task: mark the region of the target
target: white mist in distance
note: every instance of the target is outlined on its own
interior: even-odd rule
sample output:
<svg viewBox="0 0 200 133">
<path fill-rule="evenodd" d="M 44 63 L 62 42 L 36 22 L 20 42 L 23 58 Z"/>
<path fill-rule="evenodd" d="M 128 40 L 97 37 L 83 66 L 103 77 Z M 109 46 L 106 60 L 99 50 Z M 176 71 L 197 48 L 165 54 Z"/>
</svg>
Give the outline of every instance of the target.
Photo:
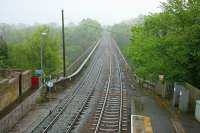
<svg viewBox="0 0 200 133">
<path fill-rule="evenodd" d="M 94 19 L 105 25 L 109 25 L 117 23 L 121 21 L 131 19 L 136 17 L 141 14 L 148 15 L 151 11 L 152 13 L 160 11 L 160 2 L 164 2 L 167 0 L 0 0 L 0 23 L 18 24 L 19 23 L 29 24 L 42 23 L 60 23 L 61 19 L 61 9 L 64 9 L 65 13 L 65 19 L 66 23 L 72 22 L 76 23 L 80 21 L 84 18 L 89 18 Z"/>
</svg>

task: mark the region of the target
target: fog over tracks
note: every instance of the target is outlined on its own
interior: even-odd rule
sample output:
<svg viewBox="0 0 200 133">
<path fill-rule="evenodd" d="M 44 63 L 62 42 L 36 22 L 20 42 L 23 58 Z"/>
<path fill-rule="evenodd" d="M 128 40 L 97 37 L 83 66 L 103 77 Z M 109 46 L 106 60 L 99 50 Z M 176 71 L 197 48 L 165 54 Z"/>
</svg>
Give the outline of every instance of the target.
<svg viewBox="0 0 200 133">
<path fill-rule="evenodd" d="M 71 93 L 66 95 L 66 96 L 55 109 L 51 112 L 49 116 L 42 121 L 33 131 L 34 133 L 41 132 L 56 132 L 60 133 L 67 132 L 84 132 L 85 128 L 87 128 L 87 132 L 128 132 L 127 119 L 128 115 L 127 110 L 127 96 L 124 81 L 124 79 L 121 62 L 119 59 L 120 56 L 109 34 L 105 34 L 101 39 L 100 43 L 98 47 L 90 61 L 80 81 L 76 84 Z M 85 116 L 88 116 L 83 119 L 80 119 Z M 90 104 L 92 102 L 95 104 Z"/>
</svg>

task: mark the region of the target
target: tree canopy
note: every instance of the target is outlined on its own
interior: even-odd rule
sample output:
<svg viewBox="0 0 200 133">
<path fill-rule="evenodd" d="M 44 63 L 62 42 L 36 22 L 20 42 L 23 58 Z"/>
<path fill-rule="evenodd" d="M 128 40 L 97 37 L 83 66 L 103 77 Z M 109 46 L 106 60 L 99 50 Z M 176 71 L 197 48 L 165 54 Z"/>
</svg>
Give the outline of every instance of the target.
<svg viewBox="0 0 200 133">
<path fill-rule="evenodd" d="M 131 62 L 134 67 L 137 74 L 141 77 L 151 80 L 158 80 L 158 75 L 163 74 L 166 80 L 175 81 L 186 81 L 191 83 L 196 86 L 200 87 L 200 36 L 200 0 L 170 0 L 162 4 L 162 12 L 158 13 L 151 14 L 144 17 L 143 23 L 134 24 L 131 29 L 131 34 L 129 46 L 126 50 L 126 55 L 128 56 L 128 60 Z"/>
<path fill-rule="evenodd" d="M 31 70 L 40 69 L 41 63 L 40 65 L 41 47 L 43 47 L 43 67 L 46 74 L 51 74 L 61 72 L 63 67 L 62 62 L 62 43 L 61 28 L 59 25 L 53 24 L 28 26 L 26 25 L 16 25 L 0 24 L 0 33 L 5 37 L 5 41 L 0 38 L 0 53 L 1 53 L 0 57 L 6 57 L 5 61 L 0 60 L 0 67 L 4 66 L 8 68 L 31 69 Z M 97 21 L 90 19 L 83 19 L 80 23 L 76 25 L 74 24 L 70 24 L 65 27 L 66 55 L 66 61 L 68 65 L 84 52 L 88 48 L 92 45 L 100 38 L 101 32 L 101 25 Z M 45 31 L 48 34 L 44 36 L 40 34 Z"/>
<path fill-rule="evenodd" d="M 7 44 L 3 38 L 4 37 L 0 36 L 0 67 L 6 67 L 7 63 L 8 53 L 8 48 Z"/>
</svg>

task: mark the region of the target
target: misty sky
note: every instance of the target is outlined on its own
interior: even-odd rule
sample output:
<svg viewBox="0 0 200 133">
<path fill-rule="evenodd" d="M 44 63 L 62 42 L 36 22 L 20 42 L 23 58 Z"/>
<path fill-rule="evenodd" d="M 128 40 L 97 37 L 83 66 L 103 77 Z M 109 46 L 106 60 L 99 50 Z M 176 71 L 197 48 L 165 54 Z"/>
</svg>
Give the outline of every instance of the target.
<svg viewBox="0 0 200 133">
<path fill-rule="evenodd" d="M 160 12 L 159 6 L 161 1 L 162 2 L 167 0 L 0 0 L 0 23 L 8 23 L 13 24 L 22 23 L 26 24 L 43 23 L 60 23 L 61 8 L 65 10 L 65 23 L 74 22 L 78 22 L 84 18 L 90 18 L 95 19 L 104 24 L 108 25 L 120 22 L 120 21 L 129 19 L 134 18 L 141 14 L 145 14 L 146 15 L 150 12 Z"/>
</svg>

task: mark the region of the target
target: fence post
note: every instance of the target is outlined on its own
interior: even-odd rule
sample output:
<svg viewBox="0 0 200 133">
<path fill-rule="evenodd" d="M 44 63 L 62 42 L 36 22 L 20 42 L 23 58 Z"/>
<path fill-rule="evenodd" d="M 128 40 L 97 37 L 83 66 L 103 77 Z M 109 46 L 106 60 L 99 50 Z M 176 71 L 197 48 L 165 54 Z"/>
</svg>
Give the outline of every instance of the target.
<svg viewBox="0 0 200 133">
<path fill-rule="evenodd" d="M 19 76 L 19 96 L 22 96 L 22 73 L 20 73 Z"/>
</svg>

